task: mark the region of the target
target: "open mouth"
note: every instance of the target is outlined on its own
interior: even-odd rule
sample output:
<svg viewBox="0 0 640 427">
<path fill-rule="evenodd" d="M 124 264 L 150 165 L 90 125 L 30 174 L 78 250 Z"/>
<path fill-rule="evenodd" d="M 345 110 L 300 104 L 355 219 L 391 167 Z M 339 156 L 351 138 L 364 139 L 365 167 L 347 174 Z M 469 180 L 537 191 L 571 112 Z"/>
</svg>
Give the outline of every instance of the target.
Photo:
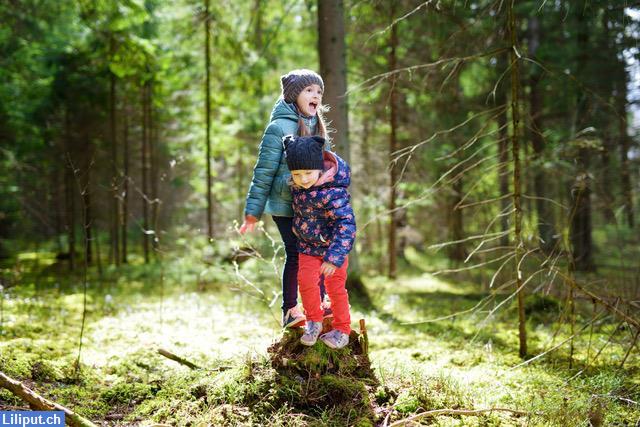
<svg viewBox="0 0 640 427">
<path fill-rule="evenodd" d="M 314 102 L 313 102 L 309 103 L 309 105 L 310 109 L 315 110 L 317 109 L 318 104 Z"/>
</svg>

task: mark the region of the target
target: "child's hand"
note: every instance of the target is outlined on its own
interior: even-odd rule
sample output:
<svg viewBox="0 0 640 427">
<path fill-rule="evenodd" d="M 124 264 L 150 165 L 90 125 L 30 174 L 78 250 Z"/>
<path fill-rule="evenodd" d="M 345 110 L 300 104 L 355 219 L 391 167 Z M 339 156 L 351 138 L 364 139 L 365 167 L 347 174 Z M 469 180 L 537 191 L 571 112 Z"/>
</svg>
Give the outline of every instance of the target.
<svg viewBox="0 0 640 427">
<path fill-rule="evenodd" d="M 322 274 L 326 277 L 330 276 L 335 273 L 335 272 L 337 268 L 336 266 L 332 264 L 324 261 L 320 268 L 320 274 Z"/>
<path fill-rule="evenodd" d="M 252 232 L 254 230 L 258 220 L 257 218 L 251 215 L 246 215 L 243 224 L 240 226 L 239 231 L 240 234 L 244 234 L 248 232 Z"/>
</svg>

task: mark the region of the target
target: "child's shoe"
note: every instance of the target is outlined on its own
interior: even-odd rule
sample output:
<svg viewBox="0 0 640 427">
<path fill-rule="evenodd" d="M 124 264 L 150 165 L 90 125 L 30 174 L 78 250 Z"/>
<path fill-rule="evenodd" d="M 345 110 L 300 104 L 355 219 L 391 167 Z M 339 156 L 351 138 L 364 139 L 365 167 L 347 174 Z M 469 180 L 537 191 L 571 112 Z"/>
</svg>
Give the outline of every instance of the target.
<svg viewBox="0 0 640 427">
<path fill-rule="evenodd" d="M 349 341 L 349 335 L 346 334 L 336 329 L 334 329 L 320 337 L 320 340 L 324 342 L 327 346 L 333 349 L 340 349 L 348 345 Z"/>
<path fill-rule="evenodd" d="M 300 340 L 303 345 L 309 346 L 313 346 L 316 342 L 322 330 L 322 322 L 307 321 L 305 326 L 304 333 Z"/>
<path fill-rule="evenodd" d="M 303 326 L 306 320 L 305 316 L 302 312 L 297 305 L 289 309 L 284 315 L 282 323 L 283 328 L 291 328 L 296 327 Z"/>
</svg>

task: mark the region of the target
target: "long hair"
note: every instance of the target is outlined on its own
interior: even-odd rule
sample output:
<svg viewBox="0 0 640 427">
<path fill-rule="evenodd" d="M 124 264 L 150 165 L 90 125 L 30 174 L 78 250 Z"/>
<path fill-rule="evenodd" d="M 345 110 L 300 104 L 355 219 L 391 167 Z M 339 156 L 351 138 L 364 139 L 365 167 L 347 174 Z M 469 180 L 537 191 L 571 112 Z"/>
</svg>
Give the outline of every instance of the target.
<svg viewBox="0 0 640 427">
<path fill-rule="evenodd" d="M 329 107 L 321 104 L 318 109 L 317 114 L 318 120 L 316 128 L 316 134 L 328 140 L 328 135 L 326 123 L 324 119 L 324 113 L 329 111 Z M 298 136 L 312 136 L 310 131 L 301 117 L 299 117 L 298 122 Z"/>
</svg>

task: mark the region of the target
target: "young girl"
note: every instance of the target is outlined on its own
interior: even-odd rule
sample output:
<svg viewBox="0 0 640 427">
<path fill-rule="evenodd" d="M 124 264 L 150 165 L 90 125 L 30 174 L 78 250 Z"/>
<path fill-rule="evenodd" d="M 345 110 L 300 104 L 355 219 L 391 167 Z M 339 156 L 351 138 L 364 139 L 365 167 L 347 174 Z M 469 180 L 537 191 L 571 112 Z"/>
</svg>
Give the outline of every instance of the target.
<svg viewBox="0 0 640 427">
<path fill-rule="evenodd" d="M 332 330 L 319 338 L 330 348 L 341 348 L 349 344 L 350 318 L 348 296 L 345 285 L 347 275 L 348 255 L 354 243 L 356 228 L 355 220 L 347 188 L 350 183 L 350 170 L 345 161 L 332 152 L 322 150 L 326 141 L 321 136 L 307 137 L 298 137 L 286 136 L 283 142 L 287 164 L 291 172 L 294 216 L 293 221 L 294 231 L 298 238 L 299 265 L 298 272 L 298 282 L 307 320 L 301 342 L 308 346 L 314 345 L 322 330 L 323 312 L 320 303 L 320 276 L 324 274 L 326 290 L 331 301 L 334 317 Z"/>
<path fill-rule="evenodd" d="M 253 231 L 257 222 L 263 213 L 271 214 L 280 232 L 285 247 L 286 257 L 282 278 L 283 306 L 283 327 L 302 326 L 306 320 L 297 303 L 298 285 L 297 277 L 298 267 L 297 239 L 292 231 L 292 198 L 288 182 L 290 174 L 283 156 L 282 138 L 286 135 L 315 135 L 326 136 L 326 127 L 322 117 L 322 97 L 324 86 L 322 78 L 311 70 L 301 69 L 292 71 L 281 77 L 282 95 L 275 105 L 271 114 L 270 122 L 265 131 L 259 148 L 259 152 L 246 202 L 244 221 L 239 230 L 241 234 Z M 327 308 L 325 316 L 330 317 L 331 311 Z"/>
</svg>

